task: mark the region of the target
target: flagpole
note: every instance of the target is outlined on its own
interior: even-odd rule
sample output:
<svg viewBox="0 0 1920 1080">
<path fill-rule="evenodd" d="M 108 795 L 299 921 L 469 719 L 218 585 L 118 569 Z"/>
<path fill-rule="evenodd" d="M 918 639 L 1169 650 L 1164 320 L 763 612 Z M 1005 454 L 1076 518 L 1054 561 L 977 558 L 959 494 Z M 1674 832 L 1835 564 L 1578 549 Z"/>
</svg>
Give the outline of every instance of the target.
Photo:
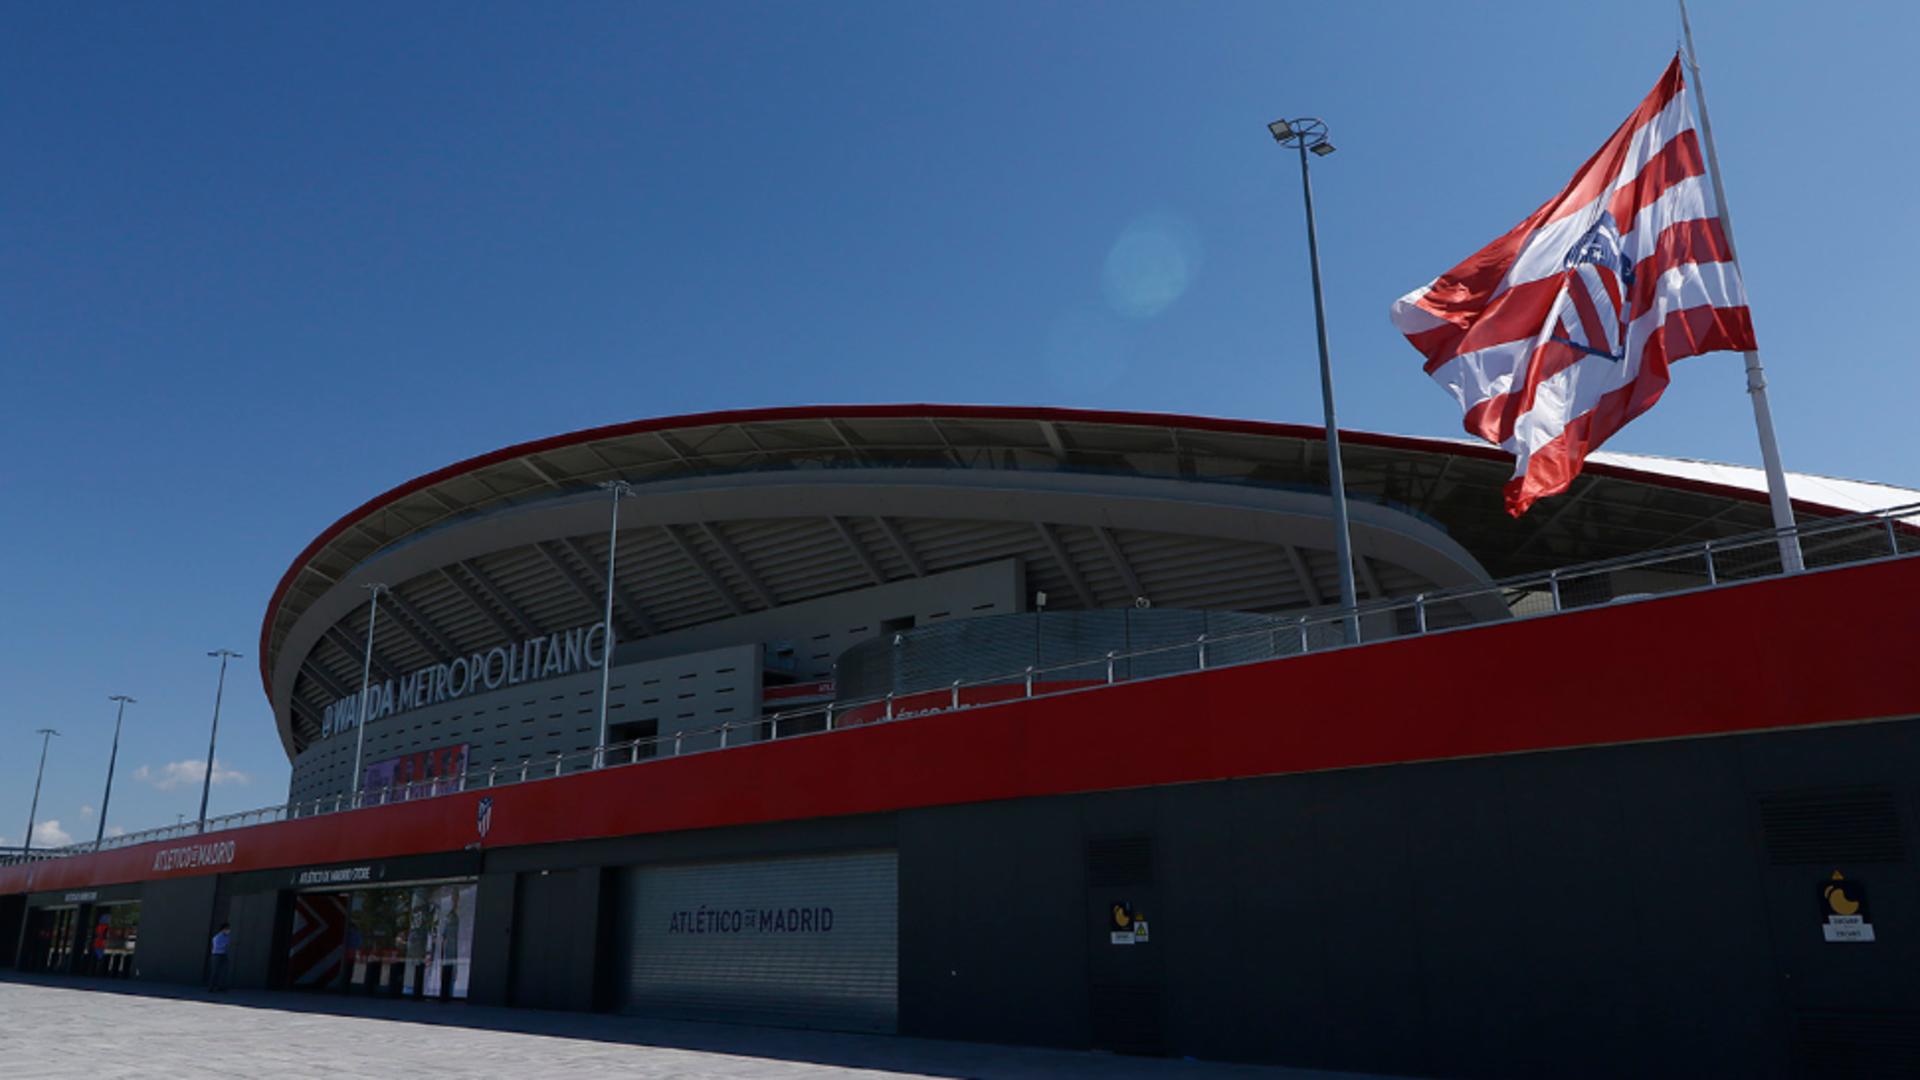
<svg viewBox="0 0 1920 1080">
<path fill-rule="evenodd" d="M 1773 525 L 1779 533 L 1778 541 L 1783 571 L 1789 573 L 1799 572 L 1804 566 L 1797 536 L 1789 531 L 1795 524 L 1766 391 L 1765 375 L 1757 349 L 1750 349 L 1743 352 L 1749 394 L 1755 418 L 1767 482 Z M 1724 190 L 1719 162 L 1685 0 L 1678 0 L 1693 90 L 1699 105 L 1701 129 L 1720 220 L 1734 263 L 1739 264 L 1730 211 Z"/>
</svg>

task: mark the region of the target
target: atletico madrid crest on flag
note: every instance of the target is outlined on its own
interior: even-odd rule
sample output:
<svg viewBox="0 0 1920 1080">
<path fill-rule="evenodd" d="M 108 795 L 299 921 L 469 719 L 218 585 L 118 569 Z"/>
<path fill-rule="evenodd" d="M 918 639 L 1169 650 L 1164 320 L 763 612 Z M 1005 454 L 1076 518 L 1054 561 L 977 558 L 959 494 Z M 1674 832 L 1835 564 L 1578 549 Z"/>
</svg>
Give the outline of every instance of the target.
<svg viewBox="0 0 1920 1080">
<path fill-rule="evenodd" d="M 1719 350 L 1756 348 L 1743 286 L 1717 209 L 1677 56 L 1653 90 L 1561 193 L 1470 258 L 1393 304 L 1392 320 L 1426 359 L 1425 370 L 1460 402 L 1466 430 L 1513 453 L 1517 467 L 1505 490 L 1507 510 L 1518 517 L 1537 499 L 1564 491 L 1579 473 L 1587 453 L 1658 401 L 1668 382 L 1668 365 L 1681 358 Z"/>
</svg>

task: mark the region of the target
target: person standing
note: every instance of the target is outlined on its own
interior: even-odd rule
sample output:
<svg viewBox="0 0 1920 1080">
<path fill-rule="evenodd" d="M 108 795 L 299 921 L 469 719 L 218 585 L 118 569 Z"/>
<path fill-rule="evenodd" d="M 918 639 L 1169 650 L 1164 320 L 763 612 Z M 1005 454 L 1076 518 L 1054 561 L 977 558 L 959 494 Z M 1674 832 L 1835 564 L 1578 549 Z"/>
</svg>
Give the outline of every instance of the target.
<svg viewBox="0 0 1920 1080">
<path fill-rule="evenodd" d="M 214 992 L 223 992 L 228 989 L 229 967 L 229 952 L 231 941 L 230 925 L 223 922 L 211 940 L 211 964 L 207 990 Z"/>
</svg>

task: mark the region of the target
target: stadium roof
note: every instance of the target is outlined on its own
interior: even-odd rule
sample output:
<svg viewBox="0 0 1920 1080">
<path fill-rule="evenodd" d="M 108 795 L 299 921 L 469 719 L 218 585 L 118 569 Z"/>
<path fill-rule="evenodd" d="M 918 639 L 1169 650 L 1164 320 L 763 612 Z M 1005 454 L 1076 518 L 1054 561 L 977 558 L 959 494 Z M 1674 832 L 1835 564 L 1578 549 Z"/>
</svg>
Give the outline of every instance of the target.
<svg viewBox="0 0 1920 1080">
<path fill-rule="evenodd" d="M 1158 414 L 1029 407 L 910 404 L 737 410 L 614 424 L 514 445 L 447 466 L 378 495 L 329 526 L 291 563 L 267 607 L 261 631 L 261 674 L 290 754 L 296 747 L 292 686 L 275 695 L 276 668 L 313 679 L 305 709 L 358 679 L 285 665 L 280 655 L 301 616 L 375 559 L 442 540 L 449 527 L 526 508 L 578 502 L 603 480 L 624 479 L 637 485 L 791 479 L 798 473 L 839 478 L 854 470 L 912 470 L 1004 478 L 1079 477 L 1097 491 L 1096 476 L 1233 486 L 1274 496 L 1325 493 L 1324 433 L 1320 427 Z M 1369 503 L 1411 514 L 1497 577 L 1765 529 L 1771 522 L 1756 470 L 1631 455 L 1598 454 L 1572 488 L 1517 520 L 1507 517 L 1499 491 L 1511 472 L 1510 458 L 1492 446 L 1456 440 L 1343 431 L 1344 464 L 1359 523 Z M 494 637 L 527 629 L 556 592 L 577 607 L 595 587 L 596 557 L 576 536 L 523 544 L 522 563 L 490 573 L 473 559 L 433 586 L 439 613 L 410 611 L 401 597 L 393 618 L 427 653 L 453 655 L 466 646 L 460 626 Z M 631 595 L 619 599 L 624 620 L 672 629 L 739 613 L 743 606 L 772 606 L 790 595 L 770 563 L 781 534 L 733 535 L 702 518 L 683 534 L 665 528 L 661 558 L 682 564 L 705 599 L 653 620 Z M 883 516 L 855 520 L 826 511 L 798 543 L 834 546 L 839 578 L 813 565 L 805 592 L 853 587 L 922 571 L 914 551 Z M 1827 516 L 1920 499 L 1920 492 L 1796 475 L 1791 484 L 1801 514 Z M 1105 555 L 1082 556 L 1044 525 L 1026 539 L 1050 554 L 1084 602 L 1101 593 L 1091 564 L 1135 576 L 1098 527 L 1077 541 Z M 1314 602 L 1319 568 L 1296 562 L 1293 568 L 1303 602 Z M 354 629 L 344 619 L 324 631 L 334 652 L 350 655 Z M 1388 595 L 1408 582 L 1377 579 L 1368 591 Z M 296 646 L 306 653 L 321 647 L 309 626 Z"/>
</svg>

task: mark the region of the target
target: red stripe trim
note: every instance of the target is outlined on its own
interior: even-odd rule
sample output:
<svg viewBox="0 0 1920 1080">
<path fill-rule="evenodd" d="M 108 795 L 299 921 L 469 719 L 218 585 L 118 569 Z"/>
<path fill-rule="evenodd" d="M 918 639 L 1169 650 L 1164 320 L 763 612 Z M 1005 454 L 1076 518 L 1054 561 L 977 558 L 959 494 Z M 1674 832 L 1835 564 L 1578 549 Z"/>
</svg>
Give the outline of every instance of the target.
<svg viewBox="0 0 1920 1080">
<path fill-rule="evenodd" d="M 1650 254 L 1636 264 L 1635 279 L 1630 299 L 1632 312 L 1637 316 L 1651 309 L 1663 274 L 1679 266 L 1690 264 L 1709 264 L 1733 261 L 1733 253 L 1718 217 L 1677 222 L 1663 231 Z"/>
<path fill-rule="evenodd" d="M 1658 117 L 1671 101 L 1684 90 L 1685 84 L 1678 53 L 1654 87 L 1625 121 L 1581 168 L 1563 193 L 1550 204 L 1546 222 L 1556 220 L 1580 209 L 1603 195 L 1619 178 L 1627 151 L 1639 130 Z"/>
<path fill-rule="evenodd" d="M 1547 277 L 1517 285 L 1493 300 L 1460 339 L 1456 354 L 1429 361 L 1424 367 L 1429 375 L 1452 359 L 1513 342 L 1532 338 L 1540 332 L 1559 292 L 1563 275 L 1556 273 Z"/>
<path fill-rule="evenodd" d="M 1912 716 L 1920 707 L 1920 684 L 1892 674 L 1910 667 L 1911 616 L 1881 598 L 1911 595 L 1920 579 L 1920 559 L 1820 571 L 1701 592 L 1161 679 L 1041 700 L 957 712 L 438 798 L 0 868 L 0 894 L 291 866 L 316 866 L 460 849 L 476 841 L 476 802 L 484 795 L 495 800 L 488 849 L 1016 798 Z M 1634 675 L 1606 681 L 1603 692 L 1561 694 L 1545 718 L 1539 709 L 1499 707 L 1482 694 L 1435 694 L 1434 689 L 1498 656 L 1513 670 L 1545 670 L 1605 651 L 1612 669 Z M 155 851 L 198 841 L 236 843 L 234 863 L 157 872 Z M 1281 699 L 1302 723 L 1274 724 L 1274 703 Z M 1674 641 L 1689 643 L 1684 663 L 1674 657 Z"/>
<path fill-rule="evenodd" d="M 1579 362 L 1586 354 L 1560 342 L 1549 340 L 1536 349 L 1531 356 L 1519 390 L 1494 395 L 1479 402 L 1468 412 L 1466 423 L 1468 431 L 1496 445 L 1502 445 L 1512 438 L 1518 418 L 1531 409 L 1539 386 L 1546 380 Z"/>
<path fill-rule="evenodd" d="M 1619 188 L 1612 197 L 1609 208 L 1618 229 L 1624 234 L 1633 230 L 1639 212 L 1677 184 L 1705 173 L 1705 165 L 1695 132 L 1692 128 L 1683 131 L 1651 158 L 1632 182 Z"/>
</svg>

